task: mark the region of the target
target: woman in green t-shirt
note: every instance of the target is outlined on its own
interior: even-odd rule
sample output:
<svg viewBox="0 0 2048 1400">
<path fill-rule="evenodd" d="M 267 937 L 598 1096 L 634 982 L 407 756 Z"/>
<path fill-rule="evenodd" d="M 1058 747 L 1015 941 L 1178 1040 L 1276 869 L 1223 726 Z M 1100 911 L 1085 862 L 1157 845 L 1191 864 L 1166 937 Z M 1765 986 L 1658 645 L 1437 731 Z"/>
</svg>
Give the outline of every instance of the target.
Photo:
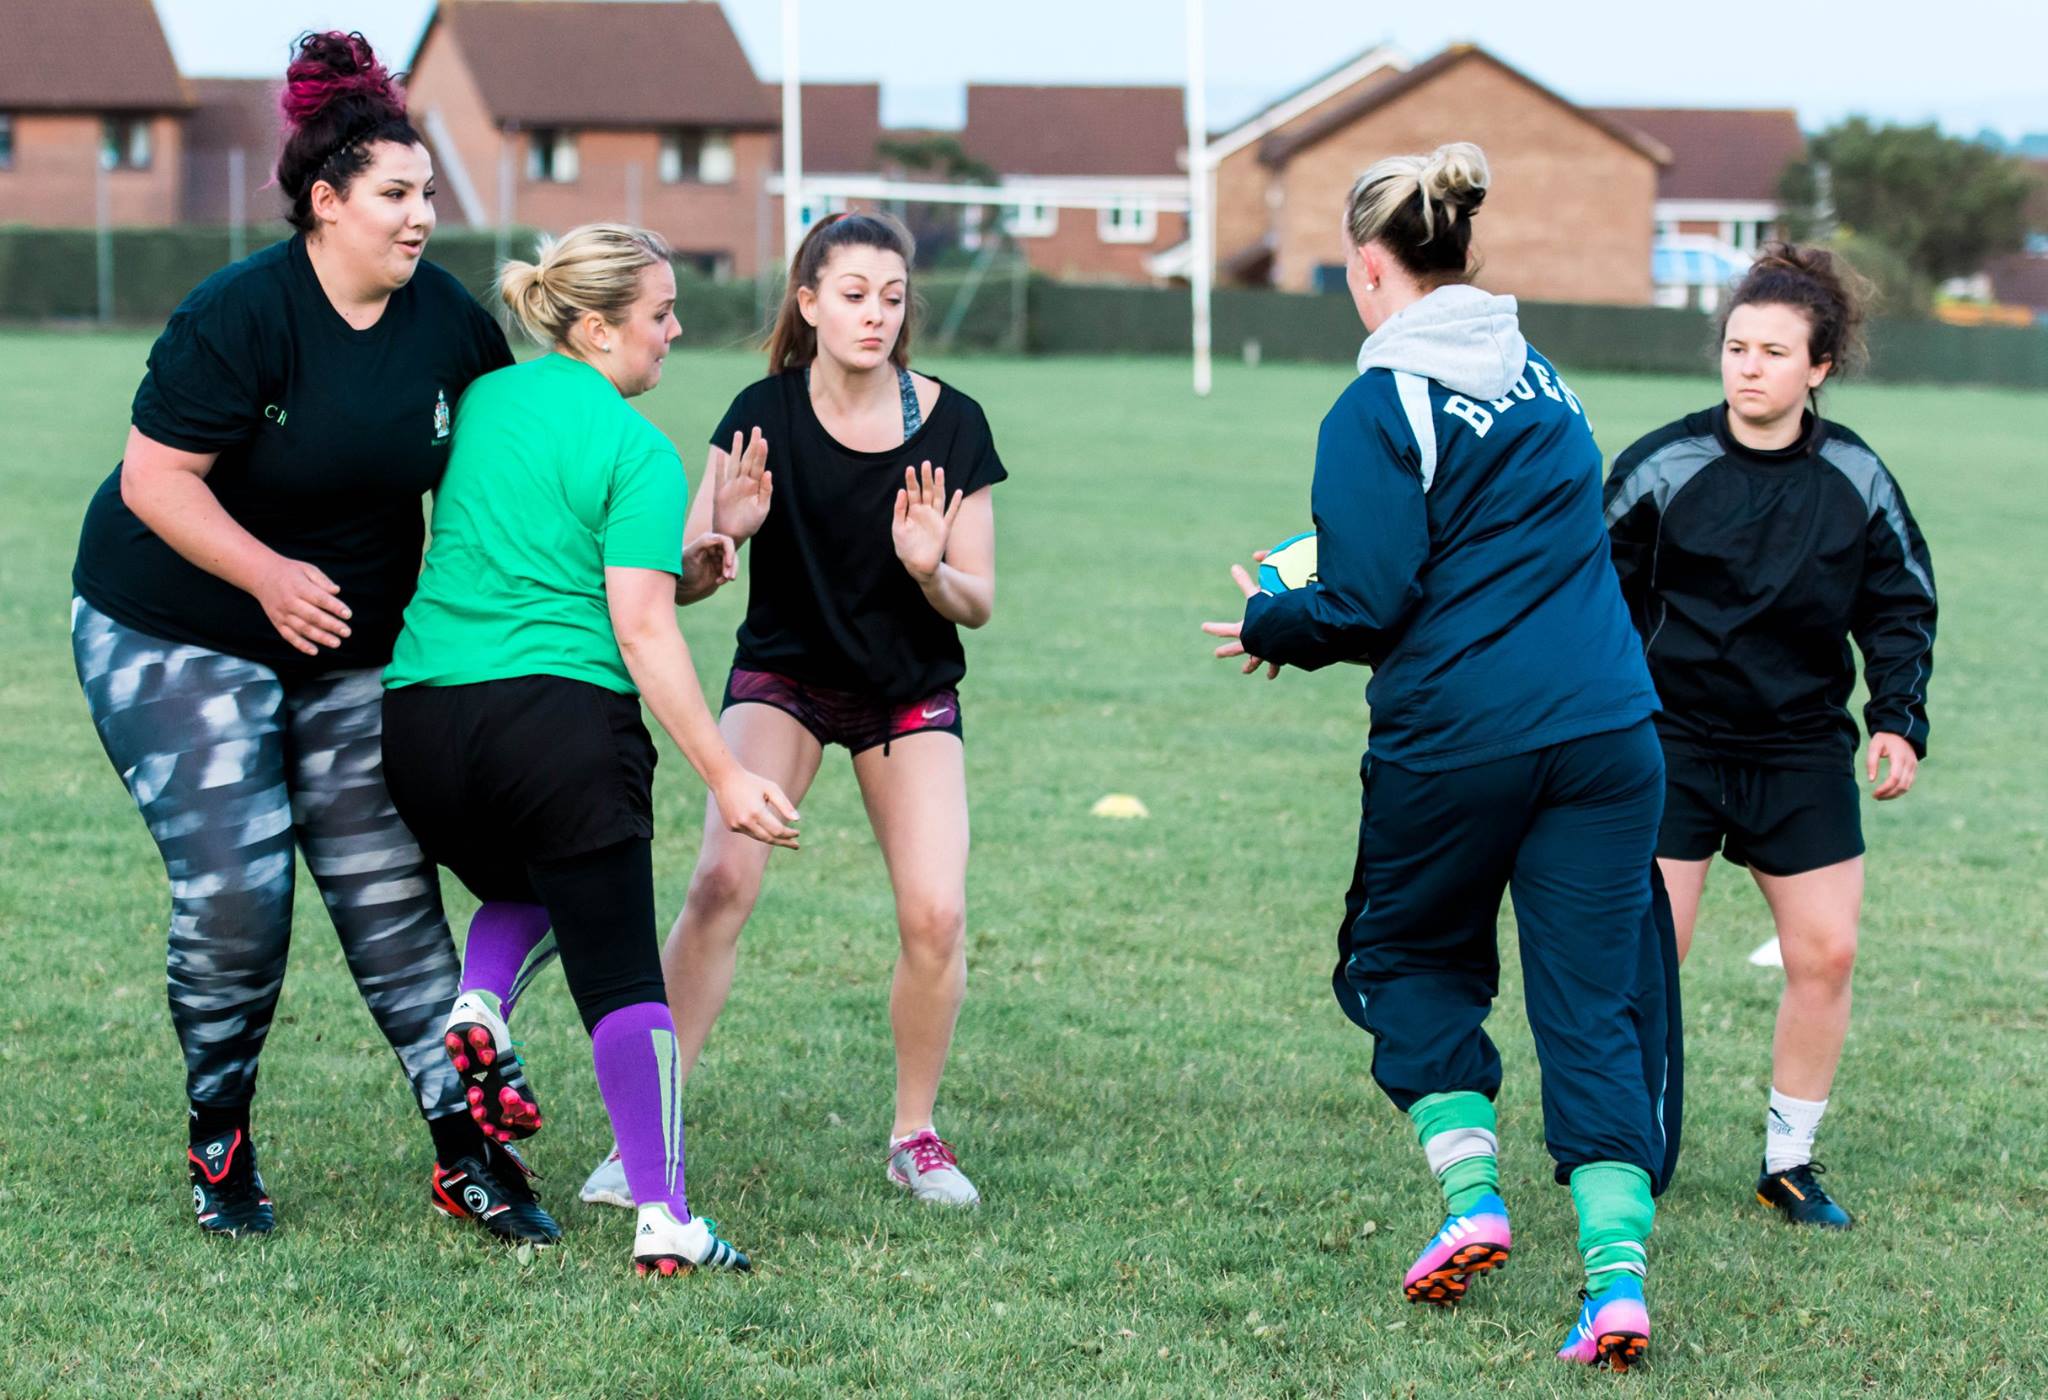
<svg viewBox="0 0 2048 1400">
<path fill-rule="evenodd" d="M 742 769 L 726 746 L 699 690 L 674 607 L 707 595 L 733 570 L 732 542 L 707 531 L 685 548 L 686 480 L 674 445 L 624 401 L 658 385 L 667 346 L 679 332 L 669 251 L 655 234 L 621 225 L 594 223 L 543 246 L 537 263 L 508 262 L 499 291 L 529 334 L 552 353 L 478 379 L 459 406 L 452 457 L 435 498 L 432 543 L 386 678 L 385 758 L 393 799 L 431 858 L 452 870 L 483 903 L 468 932 L 462 986 L 443 1035 L 475 1120 L 500 1144 L 530 1135 L 541 1123 L 504 1020 L 536 969 L 556 953 L 592 1041 L 598 1079 L 640 1208 L 633 1257 L 639 1273 L 750 1265 L 687 1207 L 677 1045 L 658 958 L 651 859 L 653 746 L 640 716 L 641 698 L 703 779 L 732 831 L 793 849 L 797 814 L 777 784 Z M 444 1208 L 542 1213 L 523 1180 L 480 1206 L 470 1199 L 486 1185 L 457 1175 L 436 1182 Z"/>
</svg>

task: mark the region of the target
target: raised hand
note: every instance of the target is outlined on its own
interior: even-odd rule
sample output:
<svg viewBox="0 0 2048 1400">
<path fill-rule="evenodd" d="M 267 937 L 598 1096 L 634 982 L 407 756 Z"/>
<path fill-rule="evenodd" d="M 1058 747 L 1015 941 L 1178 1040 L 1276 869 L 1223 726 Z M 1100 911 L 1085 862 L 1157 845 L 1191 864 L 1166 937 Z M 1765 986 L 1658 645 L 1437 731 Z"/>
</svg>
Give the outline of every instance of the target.
<svg viewBox="0 0 2048 1400">
<path fill-rule="evenodd" d="M 905 466 L 905 486 L 897 493 L 892 522 L 892 539 L 897 556 L 911 576 L 923 584 L 935 576 L 943 561 L 948 537 L 961 505 L 964 493 L 956 491 L 948 502 L 946 497 L 944 471 L 925 461 L 920 470 Z"/>
<path fill-rule="evenodd" d="M 723 455 L 713 496 L 713 530 L 737 543 L 744 542 L 760 529 L 768 514 L 772 496 L 772 474 L 766 468 L 768 445 L 758 426 L 744 442 L 736 431 L 730 451 Z"/>
</svg>

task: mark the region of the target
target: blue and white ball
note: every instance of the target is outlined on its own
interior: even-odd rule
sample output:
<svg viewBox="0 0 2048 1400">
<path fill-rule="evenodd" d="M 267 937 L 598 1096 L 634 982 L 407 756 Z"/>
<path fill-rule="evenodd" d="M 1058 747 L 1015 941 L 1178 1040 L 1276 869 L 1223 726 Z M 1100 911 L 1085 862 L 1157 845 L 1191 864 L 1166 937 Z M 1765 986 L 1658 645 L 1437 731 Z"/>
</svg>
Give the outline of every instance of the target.
<svg viewBox="0 0 2048 1400">
<path fill-rule="evenodd" d="M 1317 580 L 1317 535 L 1312 531 L 1293 536 L 1273 546 L 1259 565 L 1257 579 L 1258 586 L 1266 592 L 1279 593 L 1303 587 Z"/>
</svg>

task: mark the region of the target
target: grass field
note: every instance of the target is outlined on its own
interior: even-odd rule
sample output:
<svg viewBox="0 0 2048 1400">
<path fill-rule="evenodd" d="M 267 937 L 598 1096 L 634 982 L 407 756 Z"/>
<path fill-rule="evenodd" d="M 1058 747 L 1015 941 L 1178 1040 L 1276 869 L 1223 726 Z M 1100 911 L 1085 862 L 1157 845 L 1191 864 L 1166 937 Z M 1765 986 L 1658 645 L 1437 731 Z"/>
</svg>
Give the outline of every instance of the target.
<svg viewBox="0 0 2048 1400">
<path fill-rule="evenodd" d="M 1356 823 L 1361 674 L 1349 668 L 1254 683 L 1210 659 L 1195 624 L 1234 607 L 1226 564 L 1302 526 L 1315 424 L 1344 380 L 1334 368 L 1224 367 L 1211 400 L 1192 401 L 1180 362 L 968 360 L 940 368 L 986 404 L 1013 479 L 998 492 L 1002 579 L 995 624 L 972 639 L 965 697 L 976 842 L 970 905 L 970 993 L 938 1120 L 988 1198 L 973 1215 L 916 1209 L 883 1180 L 891 1065 L 884 1003 L 894 936 L 886 884 L 843 756 L 834 754 L 805 808 L 805 850 L 778 858 L 744 946 L 739 985 L 688 1096 L 691 1198 L 758 1259 L 755 1275 L 646 1284 L 627 1269 L 628 1216 L 575 1202 L 575 1186 L 609 1141 L 580 1025 L 553 974 L 523 1004 L 521 1031 L 550 1122 L 532 1150 L 564 1247 L 523 1259 L 426 1209 L 427 1142 L 302 873 L 296 960 L 266 1057 L 256 1126 L 282 1227 L 269 1241 L 227 1244 L 197 1235 L 183 1184 L 180 1062 L 163 1003 L 164 873 L 88 725 L 66 649 L 68 570 L 82 503 L 118 454 L 145 336 L 0 335 L 0 1146 L 0 1394 L 210 1395 L 1183 1394 L 1410 1396 L 1473 1393 L 2029 1395 L 2048 1392 L 2048 1287 L 2038 1260 L 2048 1193 L 2048 811 L 2035 744 L 2048 720 L 2043 638 L 2048 396 L 1932 389 L 1843 389 L 1834 405 L 1894 466 L 1930 539 L 1945 605 L 1933 695 L 1934 753 L 1910 799 L 1865 811 L 1873 856 L 1857 1012 L 1821 1151 L 1862 1228 L 1847 1237 L 1795 1237 L 1752 1201 L 1776 981 L 1743 961 L 1769 930 L 1759 897 L 1729 866 L 1716 871 L 1687 980 L 1689 1111 L 1685 1155 L 1652 1244 L 1653 1365 L 1626 1380 L 1565 1370 L 1549 1358 L 1576 1309 L 1572 1214 L 1543 1153 L 1534 1061 L 1512 965 L 1493 1029 L 1506 1059 L 1503 1178 L 1519 1231 L 1515 1265 L 1450 1313 L 1402 1300 L 1398 1278 L 1440 1211 L 1419 1150 L 1367 1077 L 1367 1044 L 1334 1007 L 1327 980 Z M 1575 377 L 1607 451 L 1712 396 L 1708 381 Z M 754 360 L 678 353 L 645 409 L 683 444 L 699 442 Z M 693 858 L 701 796 L 671 753 L 657 784 L 661 905 L 677 908 Z M 721 678 L 741 598 L 734 590 L 683 617 L 710 688 Z M 1106 791 L 1141 795 L 1150 821 L 1105 823 L 1087 809 Z"/>
</svg>

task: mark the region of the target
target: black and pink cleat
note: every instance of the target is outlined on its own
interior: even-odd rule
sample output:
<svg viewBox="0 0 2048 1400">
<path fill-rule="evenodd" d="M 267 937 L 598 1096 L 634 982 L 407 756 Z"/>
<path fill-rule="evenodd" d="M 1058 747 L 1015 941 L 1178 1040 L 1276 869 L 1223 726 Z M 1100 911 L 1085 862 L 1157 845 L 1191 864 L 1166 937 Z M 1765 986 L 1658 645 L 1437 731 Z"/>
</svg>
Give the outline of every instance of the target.
<svg viewBox="0 0 2048 1400">
<path fill-rule="evenodd" d="M 505 1023 L 487 995 L 471 991 L 459 996 L 444 1026 L 443 1043 L 450 1060 L 464 1084 L 464 1095 L 470 1114 L 487 1138 L 504 1145 L 533 1135 L 542 1125 L 542 1118 Z"/>
</svg>

